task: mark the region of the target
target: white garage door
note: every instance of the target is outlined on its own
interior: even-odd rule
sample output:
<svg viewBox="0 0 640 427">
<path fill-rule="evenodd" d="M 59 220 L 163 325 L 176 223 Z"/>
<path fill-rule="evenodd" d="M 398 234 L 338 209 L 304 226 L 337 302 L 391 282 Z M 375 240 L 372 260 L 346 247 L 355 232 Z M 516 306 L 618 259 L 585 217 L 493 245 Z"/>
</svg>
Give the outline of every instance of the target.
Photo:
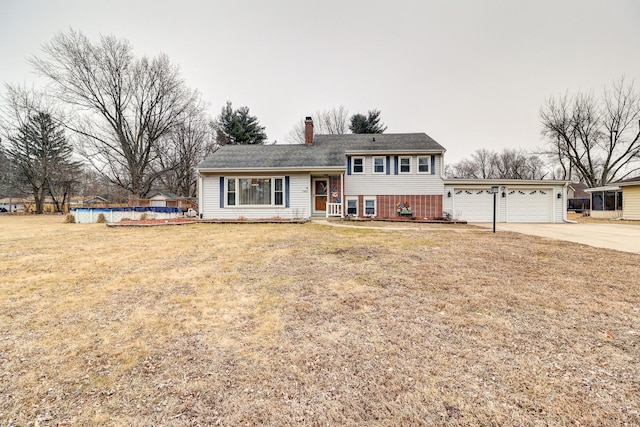
<svg viewBox="0 0 640 427">
<path fill-rule="evenodd" d="M 489 190 L 473 189 L 455 189 L 453 192 L 453 215 L 455 218 L 465 220 L 469 222 L 493 222 L 493 195 Z"/>
<path fill-rule="evenodd" d="M 550 189 L 510 189 L 507 194 L 507 222 L 550 222 L 551 206 L 551 197 L 553 193 Z"/>
</svg>

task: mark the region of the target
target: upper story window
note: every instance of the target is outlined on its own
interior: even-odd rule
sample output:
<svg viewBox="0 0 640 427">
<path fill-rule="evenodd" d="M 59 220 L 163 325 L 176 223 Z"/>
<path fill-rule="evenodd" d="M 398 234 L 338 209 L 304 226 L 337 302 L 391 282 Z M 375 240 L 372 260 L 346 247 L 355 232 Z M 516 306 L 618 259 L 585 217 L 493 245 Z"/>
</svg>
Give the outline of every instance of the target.
<svg viewBox="0 0 640 427">
<path fill-rule="evenodd" d="M 385 166 L 385 162 L 386 158 L 384 157 L 373 157 L 373 173 L 379 174 L 383 174 L 386 173 Z"/>
<path fill-rule="evenodd" d="M 352 171 L 350 171 L 354 174 L 363 174 L 364 172 L 364 157 L 353 157 L 352 160 Z"/>
<path fill-rule="evenodd" d="M 399 157 L 399 173 L 411 173 L 411 157 Z"/>
<path fill-rule="evenodd" d="M 419 156 L 418 159 L 418 173 L 431 173 L 431 156 Z"/>
</svg>

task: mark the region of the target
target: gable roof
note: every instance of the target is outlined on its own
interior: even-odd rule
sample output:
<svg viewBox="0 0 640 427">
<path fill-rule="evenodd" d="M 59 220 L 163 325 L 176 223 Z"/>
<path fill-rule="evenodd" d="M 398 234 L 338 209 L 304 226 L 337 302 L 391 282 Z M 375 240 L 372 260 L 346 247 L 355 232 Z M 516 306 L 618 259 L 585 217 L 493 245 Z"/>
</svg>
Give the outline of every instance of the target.
<svg viewBox="0 0 640 427">
<path fill-rule="evenodd" d="M 409 133 L 407 134 L 358 134 L 336 135 L 314 135 L 313 144 L 279 145 L 228 145 L 220 147 L 217 151 L 198 165 L 197 169 L 201 171 L 228 170 L 293 169 L 346 169 L 346 155 L 351 154 L 396 154 L 443 153 L 445 149 L 425 133 Z"/>
<path fill-rule="evenodd" d="M 619 187 L 640 185 L 640 176 L 636 177 L 630 178 L 609 183 L 608 185 L 604 186 L 588 188 L 584 192 L 590 193 L 602 191 L 610 191 L 621 190 L 621 188 Z"/>
<path fill-rule="evenodd" d="M 589 194 L 585 192 L 587 185 L 583 183 L 579 182 L 572 182 L 569 187 L 572 187 L 574 191 L 573 198 L 589 198 Z"/>
</svg>

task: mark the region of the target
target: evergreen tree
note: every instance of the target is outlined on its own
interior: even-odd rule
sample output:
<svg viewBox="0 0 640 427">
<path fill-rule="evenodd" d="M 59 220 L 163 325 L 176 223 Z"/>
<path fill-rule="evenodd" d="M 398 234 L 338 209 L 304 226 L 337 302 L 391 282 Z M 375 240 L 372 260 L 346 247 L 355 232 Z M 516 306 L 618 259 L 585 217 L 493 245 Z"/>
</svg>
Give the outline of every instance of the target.
<svg viewBox="0 0 640 427">
<path fill-rule="evenodd" d="M 37 112 L 29 116 L 27 122 L 18 128 L 16 133 L 9 136 L 8 141 L 8 146 L 5 151 L 8 158 L 15 168 L 15 183 L 18 188 L 22 187 L 34 197 L 36 208 L 36 213 L 42 213 L 46 194 L 52 196 L 59 208 L 59 195 L 63 194 L 62 205 L 69 193 L 71 183 L 79 171 L 79 163 L 72 160 L 72 147 L 65 138 L 63 129 L 55 123 L 50 114 L 43 112 Z"/>
<path fill-rule="evenodd" d="M 218 145 L 237 144 L 263 144 L 267 137 L 265 132 L 265 127 L 260 126 L 258 119 L 254 116 L 249 115 L 249 107 L 241 107 L 235 111 L 230 100 L 226 104 L 222 109 L 220 114 L 212 124 L 216 132 L 216 141 Z"/>
<path fill-rule="evenodd" d="M 382 134 L 387 128 L 384 124 L 380 123 L 380 110 L 369 110 L 367 116 L 360 114 L 355 114 L 351 117 L 349 129 L 355 134 Z"/>
</svg>

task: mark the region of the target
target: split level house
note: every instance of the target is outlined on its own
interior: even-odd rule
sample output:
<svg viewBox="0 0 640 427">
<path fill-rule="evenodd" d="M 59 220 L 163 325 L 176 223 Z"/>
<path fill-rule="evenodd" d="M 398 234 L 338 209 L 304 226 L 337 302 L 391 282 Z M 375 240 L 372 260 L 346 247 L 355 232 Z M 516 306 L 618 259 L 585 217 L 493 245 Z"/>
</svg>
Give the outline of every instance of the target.
<svg viewBox="0 0 640 427">
<path fill-rule="evenodd" d="M 323 135 L 314 135 L 312 118 L 305 119 L 305 144 L 289 145 L 224 145 L 198 166 L 198 192 L 200 217 L 207 219 L 309 219 L 315 217 L 365 217 L 383 219 L 404 216 L 430 219 L 451 217 L 473 221 L 491 221 L 493 212 L 493 187 L 500 191 L 496 203 L 497 221 L 560 222 L 565 218 L 567 183 L 563 181 L 475 180 L 448 180 L 444 178 L 444 147 L 424 133 Z"/>
</svg>

